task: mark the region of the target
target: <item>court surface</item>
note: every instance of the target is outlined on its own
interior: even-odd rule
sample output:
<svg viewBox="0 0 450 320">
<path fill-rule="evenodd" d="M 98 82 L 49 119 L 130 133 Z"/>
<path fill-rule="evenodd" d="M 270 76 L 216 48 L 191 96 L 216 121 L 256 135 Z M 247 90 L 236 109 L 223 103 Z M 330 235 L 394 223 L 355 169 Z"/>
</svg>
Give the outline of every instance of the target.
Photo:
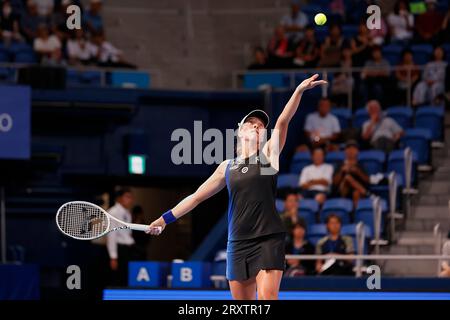
<svg viewBox="0 0 450 320">
<path fill-rule="evenodd" d="M 450 292 L 335 292 L 313 291 L 282 291 L 279 295 L 280 300 L 450 300 Z M 223 290 L 153 290 L 131 289 L 106 289 L 104 292 L 104 300 L 231 300 L 231 295 L 229 291 Z"/>
</svg>

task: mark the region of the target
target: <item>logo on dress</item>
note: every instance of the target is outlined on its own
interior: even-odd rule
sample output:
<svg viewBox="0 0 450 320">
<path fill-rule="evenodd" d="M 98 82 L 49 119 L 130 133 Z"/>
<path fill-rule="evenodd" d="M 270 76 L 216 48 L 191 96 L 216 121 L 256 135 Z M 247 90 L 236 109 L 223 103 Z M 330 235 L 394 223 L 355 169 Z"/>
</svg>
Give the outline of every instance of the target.
<svg viewBox="0 0 450 320">
<path fill-rule="evenodd" d="M 241 172 L 245 174 L 246 173 L 248 172 L 248 167 L 243 167 L 241 170 Z"/>
</svg>

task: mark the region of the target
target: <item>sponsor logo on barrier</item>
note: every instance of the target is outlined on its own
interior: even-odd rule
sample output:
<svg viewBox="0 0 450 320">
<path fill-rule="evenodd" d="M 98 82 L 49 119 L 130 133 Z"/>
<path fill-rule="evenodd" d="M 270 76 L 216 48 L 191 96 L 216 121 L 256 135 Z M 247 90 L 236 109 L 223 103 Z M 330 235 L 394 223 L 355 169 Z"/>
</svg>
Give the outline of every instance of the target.
<svg viewBox="0 0 450 320">
<path fill-rule="evenodd" d="M 4 114 L 0 114 L 0 132 L 8 132 L 12 129 L 13 125 L 13 120 L 11 116 L 7 113 L 2 113 Z"/>
<path fill-rule="evenodd" d="M 67 267 L 66 272 L 69 275 L 66 281 L 66 285 L 69 290 L 75 290 L 73 289 L 80 290 L 81 288 L 81 270 L 79 266 L 77 265 L 71 265 Z"/>
<path fill-rule="evenodd" d="M 79 6 L 75 5 L 71 5 L 67 7 L 66 14 L 70 15 L 66 21 L 66 25 L 69 30 L 80 29 L 81 29 L 81 9 Z"/>
<path fill-rule="evenodd" d="M 367 269 L 367 273 L 371 275 L 366 279 L 366 285 L 369 290 L 375 290 L 373 289 L 380 290 L 381 288 L 381 270 L 379 266 L 377 265 L 370 265 Z"/>
</svg>

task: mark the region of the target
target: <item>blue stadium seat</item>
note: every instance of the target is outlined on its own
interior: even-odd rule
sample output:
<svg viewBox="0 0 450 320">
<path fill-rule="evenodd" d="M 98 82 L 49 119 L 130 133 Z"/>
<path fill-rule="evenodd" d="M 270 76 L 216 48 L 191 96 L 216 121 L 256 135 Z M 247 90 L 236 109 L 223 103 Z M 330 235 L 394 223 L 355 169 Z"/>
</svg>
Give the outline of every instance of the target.
<svg viewBox="0 0 450 320">
<path fill-rule="evenodd" d="M 19 51 L 21 52 L 17 52 L 14 57 L 14 62 L 19 63 L 35 63 L 37 62 L 37 58 L 34 52 L 32 51 Z"/>
<path fill-rule="evenodd" d="M 350 122 L 352 115 L 351 110 L 346 108 L 333 108 L 331 111 L 331 113 L 337 117 L 339 121 L 341 129 L 345 129 L 349 127 Z"/>
<path fill-rule="evenodd" d="M 278 188 L 290 188 L 288 187 L 294 188 L 298 187 L 299 180 L 299 176 L 295 174 L 282 174 L 278 176 L 277 187 Z"/>
<path fill-rule="evenodd" d="M 386 114 L 397 122 L 404 130 L 408 128 L 412 127 L 413 110 L 411 108 L 404 106 L 393 106 L 395 107 L 391 107 L 386 110 Z"/>
<path fill-rule="evenodd" d="M 404 47 L 400 45 L 395 44 L 391 44 L 389 45 L 383 46 L 382 50 L 383 56 L 391 65 L 397 65 L 400 61 L 402 52 L 404 49 Z"/>
<path fill-rule="evenodd" d="M 215 261 L 212 263 L 212 267 L 211 274 L 214 275 L 221 275 L 225 276 L 226 274 L 226 261 Z"/>
<path fill-rule="evenodd" d="M 358 128 L 362 128 L 363 125 L 365 121 L 367 121 L 369 118 L 368 112 L 367 112 L 366 108 L 361 108 L 357 110 L 356 110 L 354 114 L 353 125 L 353 127 Z"/>
<path fill-rule="evenodd" d="M 405 173 L 404 154 L 404 150 L 394 150 L 389 154 L 388 159 L 387 168 L 387 172 L 391 172 L 393 171 L 399 175 L 400 176 L 401 176 L 402 181 L 405 181 Z M 412 179 L 412 183 L 415 183 L 417 172 L 416 174 L 417 155 L 413 150 L 413 162 Z"/>
<path fill-rule="evenodd" d="M 379 150 L 370 150 L 368 151 L 361 151 L 358 156 L 359 160 L 359 161 L 369 175 L 375 174 L 377 173 L 384 172 L 384 169 L 386 157 L 384 152 Z"/>
<path fill-rule="evenodd" d="M 303 199 L 299 200 L 299 210 L 300 214 L 310 215 L 315 218 L 315 216 L 319 210 L 319 204 L 313 199 Z"/>
<path fill-rule="evenodd" d="M 342 235 L 346 235 L 354 237 L 356 236 L 357 223 L 353 223 L 355 224 L 347 224 L 342 226 L 341 233 Z M 366 238 L 372 238 L 372 231 L 369 226 L 365 225 L 364 226 L 365 234 Z"/>
<path fill-rule="evenodd" d="M 8 50 L 14 55 L 20 52 L 28 52 L 33 51 L 33 50 L 32 46 L 26 43 L 22 42 L 14 42 L 9 46 Z"/>
<path fill-rule="evenodd" d="M 353 209 L 353 204 L 351 200 L 344 198 L 333 198 L 325 201 L 323 208 L 321 212 L 321 222 L 325 222 L 327 216 L 333 213 L 341 217 L 343 225 L 350 223 L 350 214 Z"/>
<path fill-rule="evenodd" d="M 302 218 L 306 222 L 307 226 L 308 226 L 312 225 L 316 223 L 315 214 L 312 213 L 308 211 L 299 211 L 299 212 L 298 216 Z"/>
<path fill-rule="evenodd" d="M 314 27 L 315 31 L 315 35 L 318 42 L 321 43 L 323 42 L 328 35 L 328 33 L 329 35 L 328 26 L 324 25 L 326 26 L 316 26 Z"/>
<path fill-rule="evenodd" d="M 80 71 L 71 69 L 67 69 L 67 87 L 74 87 L 100 87 L 101 85 L 101 72 L 97 71 Z"/>
<path fill-rule="evenodd" d="M 296 152 L 293 157 L 292 160 L 290 167 L 290 173 L 300 175 L 300 174 L 304 167 L 312 163 L 311 156 L 312 155 L 308 152 Z"/>
<path fill-rule="evenodd" d="M 342 28 L 342 33 L 344 37 L 344 38 L 349 39 L 353 38 L 358 32 L 358 25 L 343 25 Z"/>
<path fill-rule="evenodd" d="M 359 200 L 355 212 L 355 223 L 362 222 L 371 229 L 371 234 L 374 234 L 374 221 L 373 204 L 372 199 L 368 198 L 369 199 L 363 199 Z M 381 220 L 381 230 L 383 229 L 384 221 L 384 215 L 387 211 L 387 205 L 386 201 L 382 199 L 381 202 L 382 210 L 383 214 Z"/>
<path fill-rule="evenodd" d="M 327 153 L 325 158 L 325 162 L 330 164 L 334 166 L 336 168 L 337 165 L 344 161 L 345 157 L 345 152 L 343 151 L 332 151 L 334 152 L 329 152 Z"/>
<path fill-rule="evenodd" d="M 445 43 L 443 44 L 442 45 L 443 50 L 444 48 L 445 53 L 445 57 L 447 62 L 450 63 L 450 43 Z"/>
<path fill-rule="evenodd" d="M 428 129 L 431 130 L 431 139 L 434 141 L 443 141 L 443 130 L 444 108 L 442 107 L 424 106 L 426 107 L 421 107 L 417 109 L 415 117 L 415 127 L 418 128 Z"/>
<path fill-rule="evenodd" d="M 308 237 L 322 237 L 328 234 L 327 229 L 325 224 L 312 224 L 308 229 L 307 233 Z"/>
<path fill-rule="evenodd" d="M 430 129 L 416 128 L 418 129 L 406 129 L 405 134 L 401 139 L 401 144 L 402 148 L 409 147 L 417 154 L 417 160 L 419 164 L 426 164 L 430 163 L 430 143 L 432 135 Z"/>
<path fill-rule="evenodd" d="M 244 83 L 243 85 L 245 89 L 258 89 L 262 85 L 269 85 L 275 88 L 289 88 L 289 77 L 285 73 L 277 72 L 261 72 L 259 73 L 249 73 L 244 75 Z"/>
<path fill-rule="evenodd" d="M 275 201 L 275 205 L 277 210 L 279 213 L 283 212 L 284 208 L 284 200 L 280 199 L 276 199 Z"/>
<path fill-rule="evenodd" d="M 429 44 L 417 44 L 411 46 L 411 50 L 413 54 L 414 62 L 419 65 L 423 65 L 430 61 L 433 51 L 433 46 Z"/>
<path fill-rule="evenodd" d="M 5 63 L 10 62 L 10 56 L 7 50 L 5 50 L 0 48 L 0 63 Z"/>
<path fill-rule="evenodd" d="M 318 242 L 323 236 L 308 236 L 307 234 L 307 239 L 314 247 L 316 246 Z"/>
</svg>

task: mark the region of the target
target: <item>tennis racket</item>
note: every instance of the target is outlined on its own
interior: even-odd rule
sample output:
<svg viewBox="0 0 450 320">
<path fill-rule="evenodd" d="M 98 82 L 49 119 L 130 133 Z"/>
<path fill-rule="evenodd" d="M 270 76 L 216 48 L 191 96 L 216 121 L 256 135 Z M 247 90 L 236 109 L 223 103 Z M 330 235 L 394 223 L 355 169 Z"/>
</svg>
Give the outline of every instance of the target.
<svg viewBox="0 0 450 320">
<path fill-rule="evenodd" d="M 73 201 L 63 204 L 58 210 L 56 216 L 56 223 L 60 231 L 64 234 L 78 240 L 93 240 L 104 236 L 110 232 L 127 229 L 142 231 L 149 231 L 149 225 L 127 223 L 122 221 L 109 214 L 109 213 L 102 208 L 92 203 L 81 201 Z M 158 235 L 162 232 L 162 228 L 157 226 L 156 230 Z"/>
</svg>

